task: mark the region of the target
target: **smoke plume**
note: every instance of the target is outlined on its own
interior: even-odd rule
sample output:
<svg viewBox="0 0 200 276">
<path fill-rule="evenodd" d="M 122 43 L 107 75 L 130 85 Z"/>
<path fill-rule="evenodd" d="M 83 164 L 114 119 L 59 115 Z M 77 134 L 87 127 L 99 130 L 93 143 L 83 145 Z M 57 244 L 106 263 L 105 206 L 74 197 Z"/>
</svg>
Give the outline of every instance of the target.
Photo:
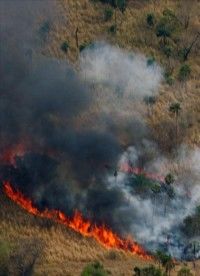
<svg viewBox="0 0 200 276">
<path fill-rule="evenodd" d="M 158 88 L 162 79 L 162 71 L 161 67 L 157 64 L 153 62 L 153 64 L 149 64 L 148 59 L 144 56 L 140 54 L 129 53 L 126 51 L 113 46 L 102 43 L 94 43 L 84 51 L 81 56 L 81 71 L 83 76 L 86 80 L 90 82 L 99 83 L 110 86 L 113 90 L 120 89 L 123 93 L 133 97 L 137 97 L 142 98 L 145 96 L 151 96 L 158 92 Z"/>
<path fill-rule="evenodd" d="M 199 201 L 199 167 L 193 157 L 199 158 L 199 151 L 195 151 L 190 158 L 188 152 L 184 157 L 179 154 L 181 160 L 193 160 L 194 165 L 184 178 L 178 175 L 174 191 L 165 184 L 158 182 L 159 194 L 155 195 L 151 188 L 143 192 L 138 181 L 138 175 L 124 173 L 120 168 L 124 164 L 134 167 L 138 167 L 150 172 L 160 173 L 168 173 L 168 167 L 172 162 L 160 154 L 158 146 L 150 138 L 149 131 L 141 114 L 137 119 L 130 117 L 123 123 L 128 126 L 128 132 L 132 139 L 133 146 L 124 151 L 125 146 L 120 143 L 120 139 L 117 134 L 121 132 L 122 127 L 119 121 L 113 123 L 113 114 L 127 112 L 125 105 L 114 113 L 105 112 L 105 107 L 102 103 L 98 112 L 98 120 L 92 121 L 92 126 L 82 128 L 83 121 L 82 117 L 95 103 L 99 94 L 98 87 L 108 87 L 112 91 L 120 90 L 123 96 L 134 102 L 140 103 L 144 96 L 156 95 L 162 78 L 162 69 L 156 63 L 150 64 L 145 56 L 133 53 L 102 43 L 95 43 L 81 53 L 79 73 L 65 61 L 52 58 L 42 55 L 43 44 L 50 43 L 50 33 L 54 25 L 61 17 L 56 12 L 56 1 L 18 1 L 1 1 L 1 27 L 0 38 L 2 42 L 0 50 L 1 61 L 0 72 L 1 81 L 0 96 L 0 131 L 1 135 L 0 144 L 0 181 L 9 180 L 15 188 L 31 199 L 41 209 L 50 208 L 59 209 L 68 215 L 72 215 L 75 209 L 80 210 L 84 216 L 99 224 L 104 224 L 122 235 L 131 234 L 148 249 L 153 250 L 165 246 L 167 236 L 171 233 L 176 231 L 178 237 L 170 237 L 170 242 L 176 243 L 175 247 L 170 245 L 168 249 L 174 256 L 181 258 L 184 246 L 178 245 L 179 241 L 183 242 L 185 238 L 181 232 L 181 225 L 185 217 L 194 213 Z M 97 85 L 97 89 L 91 89 L 91 83 Z M 105 127 L 101 128 L 100 121 L 104 122 Z M 188 188 L 190 192 L 189 199 L 187 192 Z"/>
</svg>

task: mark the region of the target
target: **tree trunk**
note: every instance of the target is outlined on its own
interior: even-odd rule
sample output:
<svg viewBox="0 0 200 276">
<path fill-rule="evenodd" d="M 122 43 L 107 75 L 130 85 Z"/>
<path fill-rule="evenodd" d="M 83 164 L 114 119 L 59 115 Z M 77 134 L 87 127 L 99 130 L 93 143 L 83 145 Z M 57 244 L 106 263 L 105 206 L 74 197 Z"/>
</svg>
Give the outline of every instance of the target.
<svg viewBox="0 0 200 276">
<path fill-rule="evenodd" d="M 78 35 L 78 31 L 79 31 L 77 26 L 75 33 L 76 44 L 77 50 L 79 47 Z"/>
</svg>

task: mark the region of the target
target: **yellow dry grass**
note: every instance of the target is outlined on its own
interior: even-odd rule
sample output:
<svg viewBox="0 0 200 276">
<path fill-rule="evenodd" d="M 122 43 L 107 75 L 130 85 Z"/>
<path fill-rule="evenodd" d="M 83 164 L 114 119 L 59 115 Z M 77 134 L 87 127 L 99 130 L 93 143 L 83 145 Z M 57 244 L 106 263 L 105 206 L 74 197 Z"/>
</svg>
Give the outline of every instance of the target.
<svg viewBox="0 0 200 276">
<path fill-rule="evenodd" d="M 43 244 L 43 249 L 41 255 L 37 261 L 34 275 L 53 275 L 51 276 L 68 275 L 74 276 L 80 274 L 84 266 L 90 262 L 97 260 L 104 264 L 105 268 L 111 271 L 112 275 L 132 275 L 132 273 L 134 266 L 144 266 L 149 263 L 139 257 L 117 250 L 108 250 L 100 245 L 93 239 L 84 237 L 77 233 L 63 226 L 45 219 L 39 218 L 31 215 L 1 194 L 0 197 L 0 240 L 6 241 L 13 245 L 14 245 L 20 240 L 32 240 L 34 239 L 39 243 Z"/>
<path fill-rule="evenodd" d="M 50 276 L 78 276 L 86 265 L 91 262 L 98 260 L 103 264 L 106 270 L 110 271 L 111 275 L 120 276 L 133 276 L 133 269 L 135 266 L 144 267 L 154 262 L 143 260 L 142 258 L 117 250 L 109 250 L 103 247 L 94 240 L 93 239 L 84 237 L 77 233 L 63 226 L 48 220 L 33 216 L 18 206 L 13 202 L 7 198 L 4 194 L 0 194 L 0 240 L 5 241 L 14 246 L 20 241 L 27 240 L 34 240 L 38 243 L 42 244 L 41 248 L 42 248 L 40 256 L 35 265 L 34 275 L 41 276 L 47 275 Z M 200 262 L 195 262 L 195 269 L 193 263 L 186 263 L 186 264 L 194 274 L 194 276 L 199 276 L 200 266 Z M 171 276 L 175 276 L 184 263 L 177 263 L 176 268 L 172 271 Z"/>
<path fill-rule="evenodd" d="M 77 66 L 78 58 L 80 54 L 76 44 L 75 33 L 78 27 L 78 36 L 79 46 L 82 44 L 102 40 L 130 51 L 140 52 L 150 56 L 154 56 L 157 62 L 161 64 L 165 70 L 172 69 L 174 78 L 177 79 L 178 71 L 180 67 L 183 63 L 176 58 L 171 58 L 169 61 L 160 49 L 160 41 L 156 36 L 154 31 L 147 27 L 146 20 L 146 15 L 151 12 L 154 12 L 157 19 L 162 13 L 164 9 L 172 9 L 181 21 L 185 15 L 190 14 L 190 20 L 188 30 L 182 30 L 179 36 L 186 44 L 192 41 L 200 28 L 200 2 L 195 0 L 190 1 L 190 5 L 188 7 L 188 1 L 169 0 L 151 1 L 128 1 L 128 6 L 126 10 L 123 14 L 117 9 L 117 34 L 112 34 L 108 32 L 108 28 L 114 24 L 114 16 L 110 21 L 105 21 L 104 16 L 104 11 L 108 6 L 97 1 L 83 0 L 58 0 L 57 6 L 62 18 L 59 23 L 57 21 L 50 34 L 48 43 L 45 48 L 45 54 L 59 58 L 68 60 Z M 170 103 L 176 101 L 180 101 L 182 108 L 181 116 L 182 124 L 188 124 L 184 133 L 183 142 L 192 145 L 200 145 L 200 50 L 200 43 L 198 42 L 195 46 L 187 62 L 191 67 L 192 71 L 190 79 L 187 85 L 187 92 L 178 80 L 172 86 L 162 85 L 157 102 L 151 115 L 146 117 L 155 137 L 159 142 L 163 142 L 163 135 L 169 135 L 168 133 L 164 133 L 161 124 L 171 120 L 168 109 Z M 131 118 L 134 114 L 134 101 L 127 99 L 120 100 L 115 97 L 113 92 L 103 91 L 97 86 L 94 103 L 87 112 L 80 115 L 77 119 L 78 127 L 86 125 L 94 126 L 96 119 L 101 112 L 106 110 L 111 114 L 116 117 L 116 122 L 124 118 Z M 127 144 L 131 143 L 131 137 L 121 131 L 122 140 L 122 144 Z M 64 53 L 61 49 L 61 44 L 66 40 L 69 44 L 69 48 L 68 53 Z M 146 110 L 144 104 L 139 110 Z M 118 110 L 122 111 L 119 117 Z"/>
</svg>

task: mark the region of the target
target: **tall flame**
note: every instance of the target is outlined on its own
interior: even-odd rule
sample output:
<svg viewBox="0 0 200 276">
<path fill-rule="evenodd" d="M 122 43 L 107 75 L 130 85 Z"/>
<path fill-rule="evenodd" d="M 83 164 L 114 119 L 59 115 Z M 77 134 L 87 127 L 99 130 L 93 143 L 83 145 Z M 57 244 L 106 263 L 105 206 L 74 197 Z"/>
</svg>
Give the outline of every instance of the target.
<svg viewBox="0 0 200 276">
<path fill-rule="evenodd" d="M 81 212 L 76 211 L 71 219 L 62 212 L 58 210 L 51 210 L 45 209 L 44 211 L 40 211 L 38 208 L 33 205 L 32 201 L 24 196 L 20 191 L 16 191 L 11 185 L 9 181 L 4 181 L 3 184 L 5 194 L 12 200 L 30 213 L 37 216 L 44 218 L 52 219 L 54 221 L 64 225 L 87 237 L 91 237 L 97 240 L 101 244 L 107 248 L 120 249 L 133 254 L 136 254 L 146 259 L 151 259 L 151 257 L 145 252 L 143 248 L 139 245 L 132 239 L 125 239 L 121 238 L 115 233 L 105 226 L 98 226 L 83 218 Z"/>
</svg>

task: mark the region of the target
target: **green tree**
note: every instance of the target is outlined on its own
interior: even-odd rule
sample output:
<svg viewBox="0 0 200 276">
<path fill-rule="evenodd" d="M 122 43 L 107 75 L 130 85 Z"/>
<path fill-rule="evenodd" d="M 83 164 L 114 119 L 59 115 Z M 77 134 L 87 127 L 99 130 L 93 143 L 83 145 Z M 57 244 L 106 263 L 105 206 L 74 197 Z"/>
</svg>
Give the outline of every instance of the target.
<svg viewBox="0 0 200 276">
<path fill-rule="evenodd" d="M 97 261 L 96 262 L 89 264 L 84 268 L 81 274 L 81 276 L 108 276 L 108 272 L 104 269 L 103 265 L 101 264 Z"/>
<path fill-rule="evenodd" d="M 178 120 L 179 114 L 181 110 L 181 106 L 180 103 L 176 102 L 174 103 L 172 103 L 169 108 L 169 111 L 175 115 L 175 119 L 176 129 L 175 133 L 176 137 L 176 147 L 178 143 Z"/>
</svg>

